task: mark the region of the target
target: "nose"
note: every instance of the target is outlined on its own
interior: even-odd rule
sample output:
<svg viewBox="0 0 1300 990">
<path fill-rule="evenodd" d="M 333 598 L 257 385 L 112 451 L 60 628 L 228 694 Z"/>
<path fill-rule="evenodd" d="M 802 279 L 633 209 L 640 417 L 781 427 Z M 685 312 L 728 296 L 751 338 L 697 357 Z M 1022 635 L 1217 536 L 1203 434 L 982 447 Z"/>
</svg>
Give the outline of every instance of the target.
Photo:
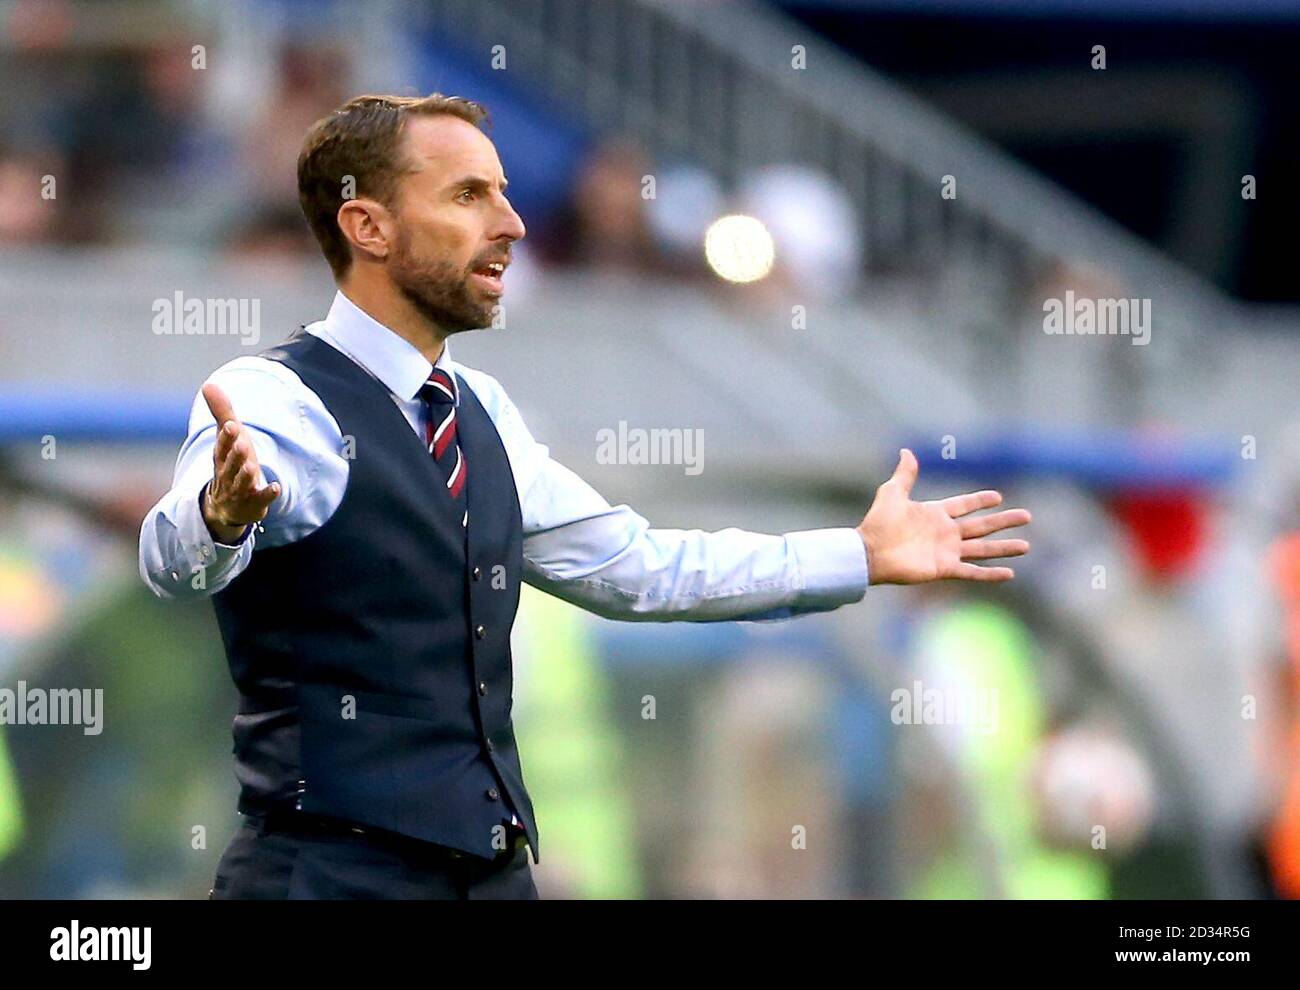
<svg viewBox="0 0 1300 990">
<path fill-rule="evenodd" d="M 496 236 L 509 238 L 513 241 L 521 240 L 526 234 L 526 228 L 522 220 L 506 198 L 502 195 L 501 200 L 503 207 L 501 213 Z"/>
</svg>

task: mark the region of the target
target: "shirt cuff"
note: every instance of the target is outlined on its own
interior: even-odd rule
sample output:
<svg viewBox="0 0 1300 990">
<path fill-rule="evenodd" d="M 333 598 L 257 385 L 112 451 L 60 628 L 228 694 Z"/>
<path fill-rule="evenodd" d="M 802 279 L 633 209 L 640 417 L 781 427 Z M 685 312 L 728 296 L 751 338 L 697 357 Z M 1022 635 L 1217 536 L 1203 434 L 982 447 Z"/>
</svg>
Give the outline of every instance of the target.
<svg viewBox="0 0 1300 990">
<path fill-rule="evenodd" d="M 860 532 L 853 528 L 843 527 L 793 532 L 786 534 L 786 539 L 796 558 L 803 583 L 797 602 L 798 608 L 829 609 L 862 601 L 869 584 L 866 548 Z"/>
<path fill-rule="evenodd" d="M 218 542 L 213 538 L 202 515 L 202 505 L 210 481 L 205 481 L 194 504 L 198 509 L 197 526 L 189 525 L 192 521 L 187 519 L 181 526 L 181 533 L 187 549 L 192 549 L 206 562 L 211 559 L 215 562 L 223 562 L 236 555 L 254 529 L 254 524 L 247 524 L 236 541 L 230 544 Z"/>
</svg>

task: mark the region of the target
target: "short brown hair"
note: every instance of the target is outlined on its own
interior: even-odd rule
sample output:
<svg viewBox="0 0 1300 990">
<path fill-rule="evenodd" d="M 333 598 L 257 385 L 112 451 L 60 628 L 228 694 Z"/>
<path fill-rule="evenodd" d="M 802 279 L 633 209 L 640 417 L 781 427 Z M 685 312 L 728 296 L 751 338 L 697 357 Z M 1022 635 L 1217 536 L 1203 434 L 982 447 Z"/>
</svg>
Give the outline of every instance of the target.
<svg viewBox="0 0 1300 990">
<path fill-rule="evenodd" d="M 308 130 L 297 164 L 299 202 L 303 212 L 336 278 L 342 278 L 351 264 L 350 247 L 337 222 L 337 214 L 344 201 L 344 183 L 347 176 L 353 177 L 353 196 L 366 196 L 390 206 L 395 183 L 405 166 L 399 159 L 400 138 L 408 116 L 449 114 L 479 127 L 489 117 L 485 108 L 474 100 L 434 93 L 425 97 L 370 95 L 357 96 L 317 122 Z"/>
</svg>

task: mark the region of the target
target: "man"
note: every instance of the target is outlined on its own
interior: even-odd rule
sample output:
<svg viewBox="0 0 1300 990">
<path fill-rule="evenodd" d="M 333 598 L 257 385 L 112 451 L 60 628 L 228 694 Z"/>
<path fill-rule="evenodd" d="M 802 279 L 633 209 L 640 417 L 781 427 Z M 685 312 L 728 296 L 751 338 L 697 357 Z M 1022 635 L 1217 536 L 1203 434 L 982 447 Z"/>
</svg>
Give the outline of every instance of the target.
<svg viewBox="0 0 1300 990">
<path fill-rule="evenodd" d="M 1025 554 L 1026 541 L 985 537 L 1030 520 L 1024 509 L 971 516 L 1002 501 L 992 490 L 923 504 L 909 500 L 918 462 L 906 450 L 860 526 L 773 535 L 653 529 L 627 505 L 612 506 L 535 442 L 497 380 L 451 361 L 445 341 L 454 333 L 489 325 L 522 223 L 505 196 L 506 181 L 478 103 L 436 94 L 426 98 L 366 96 L 353 99 L 310 129 L 298 162 L 299 201 L 340 288 L 326 317 L 276 348 L 227 363 L 201 388 L 170 490 L 149 513 L 141 530 L 141 574 L 156 594 L 170 599 L 211 595 L 240 701 L 233 728 L 243 826 L 222 856 L 212 898 L 536 898 L 525 846 L 539 862 L 538 836 L 513 734 L 510 635 L 522 580 L 605 617 L 657 621 L 779 618 L 833 609 L 862 598 L 869 583 L 916 583 L 941 579 L 1007 581 L 1013 571 L 970 561 Z"/>
</svg>

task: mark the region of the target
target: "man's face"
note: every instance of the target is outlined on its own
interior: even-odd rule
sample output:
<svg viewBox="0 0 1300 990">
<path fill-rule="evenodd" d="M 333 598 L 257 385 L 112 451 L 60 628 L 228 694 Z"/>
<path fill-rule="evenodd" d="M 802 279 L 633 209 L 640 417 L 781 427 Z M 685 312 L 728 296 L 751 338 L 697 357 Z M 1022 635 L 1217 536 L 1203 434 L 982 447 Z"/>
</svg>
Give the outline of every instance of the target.
<svg viewBox="0 0 1300 990">
<path fill-rule="evenodd" d="M 506 181 L 494 145 L 477 127 L 454 116 L 414 117 L 407 122 L 402 138 L 404 161 L 412 171 L 399 177 L 392 206 L 398 230 L 388 264 L 389 275 L 398 288 L 420 311 L 448 333 L 488 326 L 503 291 L 503 269 L 511 262 L 511 244 L 525 236 L 525 227 L 504 195 Z"/>
</svg>

